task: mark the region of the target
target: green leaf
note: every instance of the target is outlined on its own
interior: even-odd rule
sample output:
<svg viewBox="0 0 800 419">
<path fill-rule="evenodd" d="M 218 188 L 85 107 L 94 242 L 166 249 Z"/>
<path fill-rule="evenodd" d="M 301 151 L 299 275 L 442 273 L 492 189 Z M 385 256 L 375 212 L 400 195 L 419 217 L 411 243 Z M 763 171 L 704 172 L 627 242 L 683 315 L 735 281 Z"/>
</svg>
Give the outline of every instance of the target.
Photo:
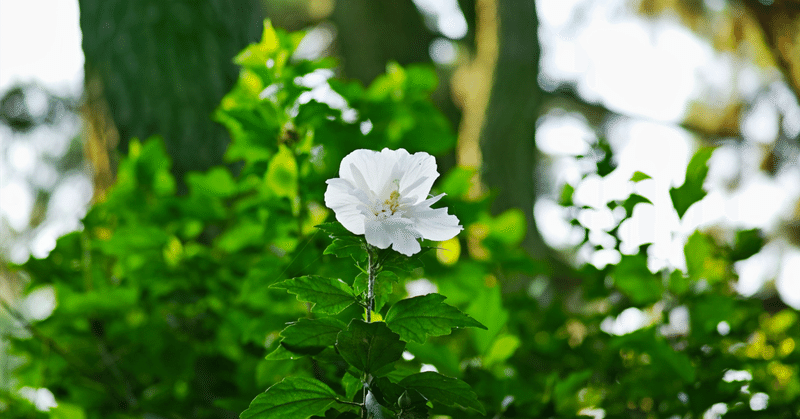
<svg viewBox="0 0 800 419">
<path fill-rule="evenodd" d="M 697 151 L 690 161 L 687 168 L 684 184 L 678 188 L 671 188 L 669 192 L 674 207 L 681 219 L 691 205 L 699 201 L 706 196 L 703 186 L 708 170 L 707 163 L 715 149 L 708 147 Z"/>
<path fill-rule="evenodd" d="M 249 67 L 264 67 L 270 55 L 279 49 L 279 39 L 269 19 L 264 21 L 264 28 L 261 41 L 257 44 L 251 44 L 242 51 L 235 57 L 234 62 L 239 65 Z"/>
<path fill-rule="evenodd" d="M 569 374 L 566 378 L 557 381 L 553 389 L 553 394 L 555 401 L 557 411 L 561 414 L 566 416 L 575 411 L 578 406 L 578 393 L 586 381 L 592 376 L 592 370 L 585 370 Z"/>
<path fill-rule="evenodd" d="M 291 324 L 281 332 L 282 340 L 281 345 L 288 350 L 294 353 L 305 355 L 314 355 L 322 351 L 327 347 L 335 344 L 338 333 L 345 329 L 346 325 L 342 322 L 333 318 L 321 318 L 319 319 L 300 319 L 296 322 Z"/>
<path fill-rule="evenodd" d="M 453 327 L 475 327 L 487 329 L 484 325 L 454 307 L 444 303 L 446 296 L 435 293 L 402 300 L 392 306 L 387 315 L 385 320 L 391 329 L 400 334 L 405 339 L 423 344 L 428 336 L 440 336 L 450 334 Z"/>
<path fill-rule="evenodd" d="M 641 252 L 635 255 L 623 255 L 619 264 L 615 266 L 612 276 L 615 286 L 632 300 L 635 304 L 644 304 L 654 302 L 660 299 L 662 295 L 663 287 L 661 280 L 658 276 L 650 272 L 647 266 L 647 258 L 646 253 Z"/>
<path fill-rule="evenodd" d="M 313 303 L 312 311 L 318 313 L 334 315 L 339 313 L 352 304 L 356 302 L 354 291 L 349 285 L 338 279 L 329 278 L 314 275 L 295 278 L 271 285 L 271 288 L 275 288 L 284 289 L 291 293 L 296 295 L 299 301 Z"/>
<path fill-rule="evenodd" d="M 362 372 L 376 376 L 384 375 L 393 369 L 394 362 L 400 359 L 406 343 L 401 341 L 399 335 L 393 332 L 382 322 L 367 323 L 354 318 L 350 323 L 347 329 L 339 333 L 336 344 L 337 349 L 346 362 Z"/>
<path fill-rule="evenodd" d="M 190 173 L 186 176 L 186 180 L 192 192 L 214 197 L 224 198 L 231 196 L 237 192 L 237 186 L 228 169 L 220 167 L 211 168 L 207 173 L 200 173 L 194 172 Z"/>
<path fill-rule="evenodd" d="M 329 222 L 314 226 L 327 234 L 333 239 L 337 238 L 341 238 L 345 237 L 352 238 L 356 237 L 356 235 L 346 229 L 343 225 L 338 222 Z"/>
<path fill-rule="evenodd" d="M 277 196 L 292 199 L 298 194 L 298 167 L 294 155 L 290 149 L 283 145 L 281 145 L 277 154 L 270 160 L 265 177 L 265 181 L 271 191 Z"/>
<path fill-rule="evenodd" d="M 639 171 L 635 171 L 630 180 L 635 183 L 648 179 L 652 179 L 651 176 Z"/>
<path fill-rule="evenodd" d="M 561 192 L 559 200 L 559 205 L 564 206 L 572 206 L 573 204 L 574 187 L 568 183 L 565 183 Z"/>
<path fill-rule="evenodd" d="M 388 271 L 380 271 L 376 277 L 374 293 L 375 293 L 375 300 L 374 311 L 380 311 L 388 300 L 393 290 L 393 285 L 399 281 L 398 277 L 394 272 Z M 362 272 L 357 275 L 354 282 L 353 287 L 356 293 L 357 294 L 363 296 L 366 300 L 366 293 L 368 289 L 368 275 Z"/>
<path fill-rule="evenodd" d="M 321 381 L 303 377 L 289 377 L 267 389 L 264 393 L 259 394 L 251 403 L 248 409 L 240 415 L 240 419 L 306 419 L 311 416 L 322 413 L 331 405 L 337 401 L 336 393 Z"/>
<path fill-rule="evenodd" d="M 483 368 L 489 368 L 495 364 L 503 362 L 510 358 L 518 348 L 521 343 L 520 339 L 516 336 L 508 334 L 500 336 L 496 339 L 483 359 Z"/>
<path fill-rule="evenodd" d="M 342 379 L 342 385 L 345 391 L 345 394 L 348 400 L 352 400 L 355 396 L 359 390 L 363 389 L 363 384 L 360 379 L 356 377 L 349 373 L 345 373 Z"/>
<path fill-rule="evenodd" d="M 640 195 L 636 194 L 632 194 L 624 201 L 623 205 L 622 205 L 626 212 L 626 218 L 631 218 L 633 210 L 636 205 L 642 203 L 653 204 L 650 200 Z"/>
<path fill-rule="evenodd" d="M 363 240 L 359 238 L 353 237 L 349 238 L 335 238 L 331 244 L 324 250 L 323 254 L 332 254 L 340 258 L 344 258 L 351 257 L 358 261 L 364 260 L 367 255 Z"/>
<path fill-rule="evenodd" d="M 485 414 L 485 410 L 468 384 L 455 378 L 448 377 L 434 372 L 428 371 L 407 376 L 398 383 L 401 386 L 418 391 L 429 400 L 437 402 L 449 406 L 457 405 L 474 410 L 479 413 Z"/>
<path fill-rule="evenodd" d="M 468 310 L 476 319 L 487 326 L 488 333 L 484 332 L 471 334 L 479 353 L 485 353 L 493 342 L 495 337 L 506 324 L 510 316 L 509 311 L 505 309 L 499 285 L 495 285 L 490 287 L 483 286 L 472 299 L 470 304 Z"/>
<path fill-rule="evenodd" d="M 744 260 L 754 255 L 759 252 L 765 243 L 764 235 L 760 229 L 749 229 L 749 230 L 736 231 L 735 243 L 730 255 L 730 259 L 733 261 Z"/>
<path fill-rule="evenodd" d="M 716 245 L 711 237 L 696 230 L 688 239 L 684 249 L 687 267 L 687 272 L 690 278 L 694 280 L 705 279 L 710 282 L 717 282 L 726 278 L 728 266 L 724 258 L 719 257 Z"/>
</svg>

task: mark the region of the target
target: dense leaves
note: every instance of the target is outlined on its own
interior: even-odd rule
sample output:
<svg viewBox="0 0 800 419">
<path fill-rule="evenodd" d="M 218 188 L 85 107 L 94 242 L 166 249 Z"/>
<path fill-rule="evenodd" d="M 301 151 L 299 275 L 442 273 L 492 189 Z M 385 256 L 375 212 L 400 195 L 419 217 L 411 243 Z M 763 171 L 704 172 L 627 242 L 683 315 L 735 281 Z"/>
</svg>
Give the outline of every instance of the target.
<svg viewBox="0 0 800 419">
<path fill-rule="evenodd" d="M 466 231 L 446 243 L 423 243 L 428 250 L 408 259 L 394 251 L 368 249 L 363 239 L 344 229 L 324 206 L 325 180 L 335 176 L 341 158 L 354 149 L 392 147 L 448 153 L 456 137 L 427 98 L 436 84 L 430 69 L 392 65 L 371 87 L 331 78 L 331 62 L 298 60 L 291 55 L 301 36 L 277 31 L 267 24 L 261 41 L 236 57 L 243 71 L 215 115 L 233 138 L 225 158 L 234 165 L 186 175 L 187 192 L 180 195 L 163 142 L 156 138 L 130 141 L 129 154 L 120 161 L 116 186 L 83 219 L 83 229 L 60 238 L 50 255 L 13 268 L 9 275 L 28 275 L 24 298 L 36 302 L 51 295 L 57 303 L 51 313 L 24 312 L 1 319 L 13 382 L 0 390 L 0 416 L 12 418 L 112 418 L 157 417 L 236 418 L 340 418 L 360 417 L 364 409 L 387 418 L 573 417 L 602 411 L 605 417 L 704 417 L 711 407 L 724 402 L 731 417 L 797 417 L 800 392 L 797 312 L 736 292 L 736 262 L 751 258 L 765 245 L 764 232 L 747 229 L 725 239 L 710 231 L 692 232 L 682 245 L 687 269 L 652 268 L 646 246 L 605 266 L 557 269 L 533 259 L 518 247 L 527 226 L 520 210 L 490 215 L 490 196 L 476 197 L 469 192 L 476 170 L 442 165 L 443 176 L 432 193 L 448 193 L 440 202 L 458 216 Z M 690 162 L 684 185 L 669 192 L 680 217 L 701 198 L 711 149 L 701 149 Z M 633 194 L 605 204 L 616 213 L 615 224 L 601 233 L 614 239 L 606 251 L 620 250 L 620 227 L 647 198 Z M 368 250 L 378 265 L 374 290 L 379 296 L 370 324 L 362 320 L 368 292 Z M 611 175 L 616 168 L 610 145 L 602 140 L 595 155 L 599 175 Z M 24 395 L 47 388 L 60 405 L 47 412 L 37 410 Z M 330 105 L 311 93 L 315 78 L 345 99 Z M 572 186 L 564 188 L 561 203 L 568 214 L 594 209 L 574 206 Z M 638 172 L 631 180 L 644 185 L 648 177 Z M 763 411 L 754 402 L 769 396 Z"/>
</svg>

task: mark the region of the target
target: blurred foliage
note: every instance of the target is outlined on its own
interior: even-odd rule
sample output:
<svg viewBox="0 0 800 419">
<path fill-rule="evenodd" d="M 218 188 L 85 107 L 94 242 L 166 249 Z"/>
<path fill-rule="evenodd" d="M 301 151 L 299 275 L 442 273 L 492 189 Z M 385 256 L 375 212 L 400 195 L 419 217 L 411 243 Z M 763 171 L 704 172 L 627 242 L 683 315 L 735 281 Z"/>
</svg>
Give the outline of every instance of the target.
<svg viewBox="0 0 800 419">
<path fill-rule="evenodd" d="M 60 238 L 53 253 L 15 268 L 30 275 L 26 294 L 54 292 L 58 302 L 51 316 L 34 316 L 6 306 L 10 315 L 5 322 L 13 377 L 0 392 L 0 410 L 4 418 L 233 418 L 246 409 L 255 395 L 277 382 L 287 402 L 300 391 L 324 394 L 317 407 L 324 411 L 333 397 L 352 400 L 360 385 L 330 350 L 301 356 L 280 350 L 280 339 L 292 339 L 285 323 L 324 310 L 337 311 L 337 304 L 314 308 L 279 288 L 292 289 L 286 279 L 314 275 L 339 279 L 357 289 L 359 272 L 347 257 L 348 242 L 334 243 L 313 227 L 332 217 L 323 204 L 324 180 L 335 176 L 340 160 L 353 149 L 390 147 L 441 154 L 451 150 L 456 139 L 446 120 L 428 100 L 437 78 L 426 67 L 393 65 L 369 86 L 331 79 L 325 83 L 346 100 L 346 107 L 334 107 L 313 99 L 309 79 L 323 75 L 333 62 L 293 60 L 292 53 L 302 34 L 286 34 L 266 24 L 261 42 L 247 47 L 235 60 L 242 67 L 236 87 L 223 98 L 215 118 L 226 126 L 233 140 L 225 155 L 227 162 L 242 162 L 239 172 L 221 166 L 187 176 L 188 194 L 179 196 L 162 140 L 132 141 L 107 200 L 93 207 L 83 221 L 84 229 Z M 423 363 L 469 384 L 487 413 L 434 403 L 429 413 L 457 418 L 500 417 L 512 418 L 569 417 L 603 408 L 607 417 L 700 417 L 717 402 L 727 405 L 727 417 L 789 418 L 800 415 L 797 341 L 800 335 L 796 311 L 765 312 L 759 299 L 742 297 L 735 292 L 732 262 L 756 253 L 764 243 L 759 231 L 740 231 L 731 246 L 703 232 L 695 232 L 686 243 L 687 271 L 649 271 L 645 248 L 601 269 L 588 265 L 572 273 L 581 283 L 574 294 L 553 293 L 548 265 L 529 258 L 519 247 L 526 218 L 515 209 L 491 217 L 488 197 L 477 201 L 467 195 L 474 171 L 457 166 L 444 174 L 435 191 L 449 194 L 441 201 L 463 222 L 465 234 L 441 246 L 457 254 L 430 251 L 420 256 L 424 266 L 397 274 L 398 285 L 424 278 L 436 285 L 439 294 L 489 329 L 456 330 L 449 336 L 429 336 L 425 345 L 411 341 L 404 347 L 415 357 L 398 362 L 398 370 L 419 371 Z M 688 167 L 685 186 L 670 191 L 676 210 L 684 211 L 700 198 L 709 152 L 701 149 Z M 60 407 L 38 413 L 16 390 L 25 387 L 51 389 Z M 643 327 L 630 333 L 615 333 L 606 325 L 636 310 L 647 320 Z M 526 287 L 501 293 L 500 280 L 517 275 L 529 278 Z M 635 205 L 651 205 L 645 198 L 635 195 L 608 206 L 622 206 L 628 219 Z M 405 295 L 397 285 L 379 315 L 390 318 L 390 307 Z M 754 414 L 751 398 L 760 393 L 769 394 L 765 408 Z M 344 317 L 356 317 L 361 310 L 355 304 L 341 309 Z M 562 193 L 562 205 L 573 207 L 571 186 Z M 599 172 L 611 171 L 611 156 L 597 163 Z M 420 398 L 393 398 L 408 406 L 419 406 Z M 277 401 L 257 398 L 267 410 Z M 676 319 L 681 312 L 689 313 L 686 325 Z M 397 396 L 389 384 L 383 397 Z M 428 400 L 437 400 L 436 393 L 422 393 Z M 402 385 L 407 378 L 391 376 Z"/>
</svg>

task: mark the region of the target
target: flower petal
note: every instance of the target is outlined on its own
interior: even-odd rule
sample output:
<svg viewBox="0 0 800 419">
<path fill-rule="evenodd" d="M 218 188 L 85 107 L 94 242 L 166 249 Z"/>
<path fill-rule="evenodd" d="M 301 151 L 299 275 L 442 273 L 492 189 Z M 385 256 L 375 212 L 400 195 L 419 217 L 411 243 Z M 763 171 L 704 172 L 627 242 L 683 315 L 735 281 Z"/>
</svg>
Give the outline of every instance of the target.
<svg viewBox="0 0 800 419">
<path fill-rule="evenodd" d="M 359 207 L 364 205 L 352 184 L 346 180 L 338 178 L 326 180 L 328 185 L 324 197 L 326 206 L 333 210 L 337 220 L 348 230 L 357 235 L 364 234 L 364 220 L 365 216 Z"/>
<path fill-rule="evenodd" d="M 397 153 L 387 149 L 390 153 L 379 152 L 371 150 L 361 149 L 352 152 L 344 157 L 340 165 L 340 169 L 339 174 L 341 178 L 349 181 L 360 188 L 358 176 L 354 171 L 354 167 L 359 172 L 367 187 L 372 193 L 379 196 L 388 184 L 392 182 L 391 176 L 395 165 L 398 159 L 403 153 Z"/>
<path fill-rule="evenodd" d="M 365 221 L 365 236 L 367 243 L 382 249 L 386 249 L 391 243 L 391 239 L 388 233 L 384 227 L 384 223 L 382 221 L 375 219 Z"/>
<path fill-rule="evenodd" d="M 449 215 L 446 208 L 433 209 L 422 207 L 413 207 L 413 210 L 405 214 L 412 222 L 416 231 L 425 239 L 437 241 L 442 241 L 450 239 L 456 236 L 463 228 L 459 223 L 458 218 L 454 215 Z"/>
<path fill-rule="evenodd" d="M 400 175 L 399 189 L 402 197 L 412 197 L 418 202 L 423 201 L 429 194 L 434 182 L 439 176 L 437 169 L 437 165 L 434 157 L 427 153 L 423 152 L 418 152 L 411 155 L 401 149 L 405 154 L 399 158 L 394 169 L 395 176 Z"/>
<path fill-rule="evenodd" d="M 408 256 L 417 253 L 422 249 L 418 241 L 419 235 L 415 230 L 410 219 L 398 217 L 392 217 L 381 220 L 368 220 L 366 223 L 366 232 L 365 236 L 368 243 L 383 249 L 387 248 L 391 244 L 392 249 Z"/>
</svg>

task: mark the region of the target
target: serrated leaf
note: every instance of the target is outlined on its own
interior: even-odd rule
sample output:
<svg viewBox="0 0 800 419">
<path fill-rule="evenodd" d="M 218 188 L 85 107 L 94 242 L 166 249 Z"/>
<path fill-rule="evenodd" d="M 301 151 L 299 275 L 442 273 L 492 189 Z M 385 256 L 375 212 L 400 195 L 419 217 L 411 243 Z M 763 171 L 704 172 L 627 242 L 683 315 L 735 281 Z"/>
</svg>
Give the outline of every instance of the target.
<svg viewBox="0 0 800 419">
<path fill-rule="evenodd" d="M 708 172 L 708 168 L 707 164 L 714 150 L 713 148 L 702 148 L 695 153 L 688 164 L 684 184 L 678 188 L 671 188 L 669 192 L 673 205 L 681 219 L 691 205 L 699 201 L 705 197 L 706 193 L 703 189 L 703 184 Z"/>
<path fill-rule="evenodd" d="M 357 236 L 345 228 L 341 223 L 337 222 L 329 222 L 314 226 L 326 233 L 329 237 L 334 238 L 356 238 Z"/>
<path fill-rule="evenodd" d="M 291 324 L 280 333 L 282 337 L 281 346 L 294 353 L 304 355 L 314 355 L 322 351 L 327 347 L 335 344 L 338 333 L 345 329 L 346 325 L 342 322 L 333 318 L 322 318 L 318 319 L 300 319 L 296 322 Z"/>
<path fill-rule="evenodd" d="M 632 176 L 630 180 L 631 181 L 636 183 L 647 179 L 652 179 L 651 176 L 639 171 L 635 171 Z"/>
<path fill-rule="evenodd" d="M 366 258 L 367 254 L 365 249 L 363 240 L 347 237 L 349 238 L 339 238 L 333 239 L 333 242 L 324 250 L 323 254 L 332 254 L 340 258 L 344 258 L 351 257 L 356 260 L 360 261 Z"/>
<path fill-rule="evenodd" d="M 382 322 L 368 323 L 354 318 L 350 323 L 347 329 L 340 332 L 337 338 L 336 347 L 342 357 L 346 362 L 362 372 L 376 376 L 384 375 L 393 369 L 394 362 L 400 359 L 406 343 L 400 340 L 400 335 L 393 332 Z"/>
<path fill-rule="evenodd" d="M 444 303 L 446 296 L 435 293 L 425 295 L 403 300 L 393 305 L 386 316 L 386 322 L 391 329 L 400 334 L 405 340 L 424 343 L 428 336 L 440 336 L 450 334 L 452 329 L 458 327 L 475 327 L 487 329 L 484 325 L 454 307 Z"/>
<path fill-rule="evenodd" d="M 437 402 L 449 406 L 457 405 L 474 410 L 479 413 L 485 414 L 485 410 L 468 384 L 455 378 L 448 377 L 432 371 L 428 371 L 407 376 L 398 383 L 401 386 L 418 391 L 429 400 Z"/>
<path fill-rule="evenodd" d="M 338 279 L 329 278 L 313 275 L 290 279 L 272 285 L 271 288 L 285 289 L 290 293 L 296 295 L 299 301 L 313 303 L 312 311 L 318 313 L 334 315 L 339 313 L 352 304 L 356 302 L 354 291 L 349 285 Z"/>
<path fill-rule="evenodd" d="M 331 405 L 337 401 L 336 393 L 326 385 L 318 380 L 302 377 L 289 377 L 267 389 L 264 393 L 259 394 L 251 403 L 249 407 L 240 415 L 240 419 L 306 419 L 311 416 L 322 413 Z"/>
</svg>

